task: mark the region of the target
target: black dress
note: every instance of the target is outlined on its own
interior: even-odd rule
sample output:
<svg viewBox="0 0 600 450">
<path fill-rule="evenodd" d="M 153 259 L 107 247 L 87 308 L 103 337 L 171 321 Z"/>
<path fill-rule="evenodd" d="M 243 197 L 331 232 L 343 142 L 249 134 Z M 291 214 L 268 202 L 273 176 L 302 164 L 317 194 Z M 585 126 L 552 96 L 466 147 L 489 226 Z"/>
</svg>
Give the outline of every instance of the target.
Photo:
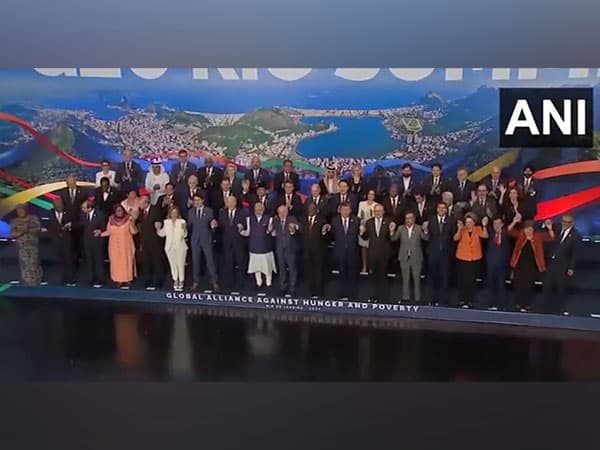
<svg viewBox="0 0 600 450">
<path fill-rule="evenodd" d="M 527 240 L 522 250 L 516 266 L 514 270 L 513 283 L 517 305 L 523 308 L 529 308 L 531 305 L 531 301 L 533 294 L 534 283 L 539 274 L 539 271 L 536 264 L 532 241 Z"/>
</svg>

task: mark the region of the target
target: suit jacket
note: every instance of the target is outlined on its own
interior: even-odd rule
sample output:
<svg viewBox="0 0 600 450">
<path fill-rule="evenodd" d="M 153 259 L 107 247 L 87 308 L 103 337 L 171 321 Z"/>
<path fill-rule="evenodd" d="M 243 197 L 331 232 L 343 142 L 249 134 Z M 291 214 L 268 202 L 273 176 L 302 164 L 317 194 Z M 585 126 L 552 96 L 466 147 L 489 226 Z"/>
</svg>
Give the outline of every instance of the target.
<svg viewBox="0 0 600 450">
<path fill-rule="evenodd" d="M 158 235 L 165 238 L 165 250 L 168 252 L 177 250 L 182 251 L 188 248 L 186 241 L 187 231 L 186 221 L 183 219 L 176 219 L 175 223 L 170 219 L 164 219 L 162 228 L 156 232 Z"/>
<path fill-rule="evenodd" d="M 478 183 L 483 184 L 488 188 L 489 195 L 497 200 L 499 199 L 501 194 L 499 188 L 500 185 L 506 185 L 506 181 L 502 177 L 498 180 L 494 189 L 493 183 L 491 175 L 488 175 Z"/>
<path fill-rule="evenodd" d="M 561 229 L 555 230 L 555 240 L 549 243 L 547 250 L 547 254 L 549 258 L 550 264 L 559 266 L 565 272 L 568 270 L 575 270 L 578 255 L 582 240 L 580 233 L 576 229 L 572 227 L 561 242 Z"/>
<path fill-rule="evenodd" d="M 167 217 L 169 208 L 174 205 L 179 207 L 177 197 L 175 192 L 172 197 L 169 197 L 165 194 L 161 195 L 158 199 L 156 205 L 160 207 L 162 211 L 163 216 L 161 220 L 165 219 Z M 168 200 L 170 199 L 170 203 Z M 187 203 L 187 198 L 186 201 Z"/>
<path fill-rule="evenodd" d="M 406 200 L 399 194 L 396 198 L 396 206 L 395 210 L 392 203 L 392 199 L 388 194 L 381 200 L 381 204 L 383 205 L 386 216 L 390 217 L 397 223 L 404 223 L 404 213 L 407 208 Z"/>
<path fill-rule="evenodd" d="M 401 176 L 399 181 L 398 184 L 400 188 L 400 195 L 405 198 L 413 200 L 414 196 L 414 192 L 417 186 L 414 175 L 411 175 L 408 185 L 408 189 L 405 189 L 404 182 L 404 177 Z"/>
<path fill-rule="evenodd" d="M 323 263 L 323 259 L 325 255 L 325 250 L 327 246 L 327 239 L 323 236 L 322 231 L 323 226 L 328 222 L 322 214 L 315 216 L 315 221 L 311 228 L 309 218 L 307 215 L 302 219 L 301 226 L 301 236 L 302 238 L 304 251 L 307 258 L 316 253 L 317 258 L 321 257 L 318 262 Z"/>
<path fill-rule="evenodd" d="M 329 213 L 333 215 L 339 214 L 339 208 L 341 204 L 341 193 L 337 193 L 331 195 L 329 199 L 327 208 Z M 355 215 L 358 213 L 358 198 L 356 194 L 352 192 L 348 192 L 346 195 L 346 202 L 350 203 L 352 210 L 352 214 Z"/>
<path fill-rule="evenodd" d="M 355 182 L 353 177 L 351 176 L 345 179 L 349 183 L 351 192 L 355 193 L 359 201 L 366 199 L 367 193 L 367 183 L 365 178 L 361 178 L 358 182 Z"/>
<path fill-rule="evenodd" d="M 170 181 L 176 185 L 186 185 L 187 180 L 190 175 L 196 174 L 197 170 L 196 165 L 189 161 L 188 161 L 184 169 L 182 168 L 181 163 L 178 162 L 177 164 L 173 165 L 170 175 Z"/>
<path fill-rule="evenodd" d="M 525 181 L 523 177 L 517 181 L 517 187 L 522 194 L 522 198 L 520 201 L 520 211 L 523 217 L 523 220 L 531 220 L 537 215 L 537 205 L 541 197 L 542 192 L 540 182 L 532 178 L 527 189 L 525 187 Z"/>
<path fill-rule="evenodd" d="M 49 217 L 47 229 L 50 236 L 58 245 L 69 245 L 72 238 L 72 232 L 74 224 L 74 219 L 70 212 L 65 209 L 63 212 L 61 223 L 58 222 L 55 209 L 52 209 Z M 71 229 L 65 228 L 68 223 L 71 223 Z"/>
<path fill-rule="evenodd" d="M 391 184 L 391 180 L 389 176 L 385 176 L 381 178 L 381 179 L 375 176 L 371 177 L 367 182 L 367 187 L 366 191 L 372 190 L 375 191 L 377 197 L 377 201 L 379 201 L 388 194 L 388 191 Z"/>
<path fill-rule="evenodd" d="M 187 185 L 178 185 L 175 191 L 175 202 L 181 213 L 182 217 L 187 217 L 187 211 L 192 207 L 193 195 L 198 194 L 206 194 L 200 186 L 196 187 L 193 193 L 192 193 Z M 156 204 L 159 204 L 158 200 Z M 163 198 L 163 196 L 160 197 Z"/>
<path fill-rule="evenodd" d="M 245 242 L 245 238 L 239 233 L 238 224 L 242 224 L 245 228 L 246 224 L 246 219 L 248 216 L 247 211 L 238 206 L 235 210 L 233 220 L 230 221 L 228 208 L 224 208 L 219 211 L 219 216 L 218 223 L 221 234 L 222 242 L 225 249 L 235 248 L 235 249 L 239 250 L 243 249 Z"/>
<path fill-rule="evenodd" d="M 94 194 L 96 207 L 100 209 L 106 216 L 110 216 L 113 212 L 113 208 L 115 204 L 119 203 L 121 199 L 121 195 L 116 189 L 112 188 L 109 189 L 107 197 L 105 201 L 101 188 L 97 188 Z"/>
<path fill-rule="evenodd" d="M 258 175 L 255 179 L 253 169 L 249 168 L 246 172 L 244 177 L 250 181 L 250 189 L 255 190 L 258 185 L 261 184 L 267 187 L 270 181 L 269 173 L 266 169 L 260 168 L 258 170 Z"/>
<path fill-rule="evenodd" d="M 435 187 L 433 181 L 433 174 L 429 174 L 425 176 L 421 185 L 421 189 L 429 201 L 435 203 L 441 199 L 441 194 L 450 189 L 448 183 L 441 174 L 439 182 Z"/>
<path fill-rule="evenodd" d="M 75 196 L 73 200 L 71 199 L 70 192 L 69 188 L 65 187 L 58 192 L 58 194 L 62 199 L 65 210 L 68 211 L 71 217 L 74 221 L 78 221 L 81 213 L 81 206 L 83 202 L 87 199 L 87 195 L 83 188 L 77 187 L 75 191 Z"/>
<path fill-rule="evenodd" d="M 349 218 L 348 229 L 347 234 L 344 230 L 342 219 L 340 215 L 338 215 L 331 220 L 331 236 L 335 244 L 334 249 L 334 254 L 339 258 L 351 257 L 358 259 L 359 255 L 359 245 L 358 241 L 360 224 L 360 219 L 352 214 Z"/>
<path fill-rule="evenodd" d="M 424 221 L 426 221 L 429 216 L 435 213 L 436 206 L 435 202 L 430 200 L 426 196 L 424 203 L 422 213 L 419 206 L 416 202 L 412 204 L 410 208 L 415 214 L 416 224 L 422 225 Z"/>
<path fill-rule="evenodd" d="M 388 260 L 390 256 L 391 244 L 391 238 L 389 228 L 392 219 L 385 217 L 382 220 L 379 236 L 377 236 L 376 227 L 376 220 L 374 216 L 366 221 L 365 226 L 366 230 L 362 237 L 363 239 L 368 240 L 369 244 L 367 252 L 371 259 L 382 260 Z"/>
<path fill-rule="evenodd" d="M 457 203 L 465 202 L 469 203 L 471 200 L 471 193 L 476 190 L 475 184 L 469 180 L 465 181 L 465 185 L 463 190 L 460 189 L 460 182 L 456 179 L 451 181 L 449 187 L 454 196 L 454 202 Z"/>
<path fill-rule="evenodd" d="M 81 230 L 84 243 L 84 245 L 100 245 L 104 240 L 104 238 L 94 236 L 93 233 L 96 230 L 105 231 L 106 228 L 107 218 L 99 209 L 95 208 L 92 213 L 92 219 L 89 221 L 89 215 L 81 213 L 80 222 L 77 227 Z"/>
<path fill-rule="evenodd" d="M 485 260 L 489 271 L 490 270 L 501 270 L 506 271 L 508 268 L 511 255 L 511 241 L 505 228 L 502 229 L 500 236 L 500 247 L 496 243 L 496 232 L 492 229 L 488 229 L 489 237 L 487 240 L 486 247 Z"/>
<path fill-rule="evenodd" d="M 125 194 L 132 190 L 137 190 L 143 186 L 145 178 L 144 172 L 141 167 L 137 162 L 133 161 L 131 163 L 131 169 L 128 176 L 126 169 L 125 162 L 119 163 L 116 168 L 115 182 L 119 184 L 119 191 Z"/>
<path fill-rule="evenodd" d="M 297 218 L 303 215 L 304 206 L 302 200 L 298 194 L 294 193 L 291 197 L 291 207 L 288 208 L 291 215 L 293 215 Z M 275 214 L 278 207 L 282 205 L 286 205 L 286 199 L 285 194 L 280 194 L 276 201 L 275 206 Z"/>
<path fill-rule="evenodd" d="M 142 249 L 152 246 L 156 249 L 164 247 L 164 239 L 157 235 L 155 226 L 155 222 L 162 222 L 166 216 L 164 215 L 164 211 L 161 205 L 157 204 L 158 205 L 150 205 L 147 216 L 144 210 L 141 210 L 136 222 L 137 227 L 139 231 L 139 237 Z"/>
<path fill-rule="evenodd" d="M 277 201 L 271 197 L 268 194 L 264 196 L 263 202 L 265 205 L 265 215 L 272 216 L 275 212 Z M 248 197 L 249 199 L 249 204 L 251 213 L 255 212 L 254 211 L 254 205 L 260 201 L 261 201 L 255 193 L 250 193 Z"/>
<path fill-rule="evenodd" d="M 214 214 L 211 208 L 204 206 L 200 215 L 200 209 L 192 208 L 188 211 L 187 219 L 188 233 L 190 237 L 190 243 L 193 245 L 205 244 L 212 245 L 213 237 L 212 229 L 210 223 L 214 218 Z"/>
<path fill-rule="evenodd" d="M 290 224 L 301 225 L 295 217 L 289 214 L 285 221 L 284 228 L 282 229 L 281 219 L 276 216 L 273 219 L 273 234 L 275 238 L 275 245 L 276 251 L 285 251 L 296 252 L 299 247 L 300 237 L 300 230 L 297 230 L 293 235 L 289 232 L 288 227 Z"/>
<path fill-rule="evenodd" d="M 315 201 L 312 196 L 308 196 L 305 201 L 304 206 L 305 211 L 309 210 L 308 209 L 308 204 L 314 203 L 317 207 L 319 214 L 323 218 L 329 217 L 329 204 L 328 199 L 323 195 L 319 195 Z"/>
<path fill-rule="evenodd" d="M 408 261 L 409 259 L 417 263 L 422 263 L 423 259 L 422 240 L 428 240 L 429 235 L 425 234 L 421 226 L 414 223 L 410 238 L 408 234 L 408 227 L 404 225 L 398 227 L 391 239 L 394 241 L 400 241 L 400 245 L 398 253 L 398 261 Z"/>
<path fill-rule="evenodd" d="M 242 186 L 240 177 L 236 177 L 232 180 L 230 180 L 231 190 L 236 197 L 240 197 L 242 193 Z M 227 177 L 223 176 L 223 180 Z"/>
<path fill-rule="evenodd" d="M 431 257 L 446 259 L 450 259 L 454 252 L 454 243 L 453 239 L 456 228 L 456 219 L 452 217 L 446 217 L 441 231 L 437 214 L 433 214 L 428 221 L 428 230 L 429 234 L 428 253 Z"/>
<path fill-rule="evenodd" d="M 209 195 L 208 201 L 208 205 L 215 211 L 219 211 L 225 207 L 226 207 L 224 192 L 219 187 L 219 189 L 212 191 Z M 229 196 L 235 196 L 237 199 L 237 203 L 240 208 L 242 202 L 240 197 L 234 193 L 234 192 L 231 188 L 229 191 Z"/>
<path fill-rule="evenodd" d="M 492 219 L 497 215 L 498 211 L 497 204 L 496 200 L 492 197 L 487 197 L 485 200 L 484 205 L 481 205 L 479 199 L 476 200 L 474 204 L 470 206 L 469 211 L 470 211 L 477 215 L 479 224 L 481 223 L 481 219 L 485 216 Z"/>
<path fill-rule="evenodd" d="M 276 173 L 274 180 L 274 190 L 280 194 L 284 193 L 283 184 L 285 180 L 285 175 L 283 171 Z M 299 175 L 295 172 L 291 172 L 289 175 L 289 180 L 294 184 L 294 188 L 295 192 L 299 192 L 300 184 Z"/>
<path fill-rule="evenodd" d="M 553 241 L 548 232 L 543 232 L 535 231 L 533 241 L 533 251 L 536 264 L 539 271 L 543 273 L 546 269 L 546 266 L 544 254 L 544 243 Z M 516 240 L 510 262 L 510 267 L 514 269 L 517 265 L 523 249 L 527 242 L 527 239 L 523 231 L 519 231 L 514 228 L 507 233 Z"/>
<path fill-rule="evenodd" d="M 200 187 L 206 191 L 213 191 L 219 189 L 223 176 L 223 170 L 213 165 L 211 175 L 209 178 L 207 168 L 206 166 L 199 168 L 197 174 L 199 187 Z"/>
</svg>

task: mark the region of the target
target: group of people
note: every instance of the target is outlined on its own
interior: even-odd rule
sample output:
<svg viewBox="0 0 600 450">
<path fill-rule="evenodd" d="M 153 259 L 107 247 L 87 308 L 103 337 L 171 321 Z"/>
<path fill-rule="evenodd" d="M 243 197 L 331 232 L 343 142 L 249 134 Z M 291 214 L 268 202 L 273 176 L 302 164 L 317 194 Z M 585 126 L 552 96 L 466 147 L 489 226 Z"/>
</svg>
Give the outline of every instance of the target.
<svg viewBox="0 0 600 450">
<path fill-rule="evenodd" d="M 251 165 L 242 175 L 234 163 L 220 169 L 209 155 L 199 169 L 189 159 L 184 149 L 169 174 L 158 160 L 152 160 L 150 170 L 146 175 L 127 149 L 123 161 L 113 170 L 109 161 L 103 161 L 92 197 L 78 186 L 74 177 L 69 177 L 55 202 L 48 229 L 55 243 L 63 283 L 74 284 L 79 260 L 83 262 L 88 282 L 99 288 L 105 281 L 105 259 L 109 260 L 110 278 L 122 288 L 128 288 L 134 279 L 140 278 L 148 290 L 160 288 L 168 261 L 174 290 L 184 290 L 187 266 L 191 268 L 192 290 L 201 289 L 203 271 L 209 273 L 211 291 L 220 291 L 221 280 L 228 290 L 240 290 L 248 274 L 253 275 L 258 289 L 271 286 L 276 273 L 281 295 L 295 295 L 300 276 L 307 279 L 310 296 L 321 297 L 331 268 L 339 274 L 339 298 L 355 298 L 360 274 L 371 275 L 376 285 L 373 302 L 423 302 L 421 279 L 425 275 L 429 291 L 426 297 L 432 305 L 473 306 L 479 278 L 484 278 L 490 293 L 489 309 L 529 311 L 535 281 L 543 280 L 545 298 L 563 300 L 569 278 L 573 277 L 580 237 L 571 214 L 565 214 L 558 228 L 549 219 L 536 229 L 534 222 L 540 190 L 532 166 L 526 166 L 518 180 L 505 180 L 496 166 L 488 177 L 473 184 L 465 167 L 457 170 L 455 179 L 447 179 L 440 164 L 432 164 L 431 172 L 418 182 L 409 163 L 404 165 L 397 180 L 379 166 L 368 179 L 357 164 L 345 178 L 332 165 L 306 196 L 299 194 L 299 178 L 290 160 L 283 161 L 281 171 L 274 175 L 261 167 L 259 157 L 252 158 Z M 43 277 L 36 248 L 41 223 L 21 205 L 11 227 L 19 245 L 22 280 L 33 285 Z M 391 293 L 388 273 L 399 273 L 403 285 L 399 296 Z M 515 302 L 508 302 L 506 280 L 512 280 Z M 455 282 L 458 298 L 450 298 L 450 286 Z M 546 304 L 559 309 L 563 304 Z"/>
</svg>

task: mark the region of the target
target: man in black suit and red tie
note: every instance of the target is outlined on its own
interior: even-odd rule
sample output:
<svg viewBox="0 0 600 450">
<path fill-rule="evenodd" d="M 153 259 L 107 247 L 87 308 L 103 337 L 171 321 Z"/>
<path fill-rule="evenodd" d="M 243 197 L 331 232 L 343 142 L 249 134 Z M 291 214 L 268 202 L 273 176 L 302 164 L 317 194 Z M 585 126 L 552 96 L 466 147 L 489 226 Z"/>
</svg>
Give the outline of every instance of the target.
<svg viewBox="0 0 600 450">
<path fill-rule="evenodd" d="M 322 232 L 329 235 L 334 243 L 334 258 L 340 274 L 339 284 L 339 292 L 340 296 L 343 300 L 347 300 L 356 296 L 359 275 L 360 259 L 360 250 L 358 240 L 360 229 L 360 221 L 356 216 L 352 214 L 352 206 L 348 203 L 343 203 L 340 207 L 340 214 L 333 218 L 330 224 L 324 225 Z"/>
<path fill-rule="evenodd" d="M 75 286 L 75 280 L 74 258 L 73 243 L 73 227 L 74 219 L 69 211 L 64 208 L 64 203 L 61 197 L 57 197 L 54 201 L 54 208 L 49 218 L 48 232 L 52 239 L 54 246 L 56 258 L 56 263 L 59 268 L 60 278 L 60 282 L 69 286 Z"/>
<path fill-rule="evenodd" d="M 322 232 L 323 227 L 327 222 L 325 218 L 319 211 L 315 203 L 308 203 L 306 206 L 307 213 L 301 224 L 305 265 L 304 268 L 308 276 L 309 292 L 312 297 L 322 297 L 323 291 L 324 272 L 326 265 L 326 257 L 327 241 Z"/>
<path fill-rule="evenodd" d="M 284 191 L 277 200 L 276 207 L 283 205 L 287 207 L 290 214 L 297 218 L 301 217 L 303 214 L 303 204 L 302 200 L 298 194 L 294 191 L 294 185 L 292 181 L 286 181 L 284 184 Z"/>
<path fill-rule="evenodd" d="M 255 192 L 259 185 L 268 186 L 270 180 L 268 171 L 260 167 L 260 160 L 257 156 L 253 156 L 251 160 L 251 167 L 246 171 L 245 175 L 245 179 L 248 179 L 250 182 L 250 190 Z"/>
<path fill-rule="evenodd" d="M 395 222 L 384 216 L 385 212 L 382 205 L 377 204 L 374 209 L 374 216 L 368 220 L 365 224 L 360 226 L 360 232 L 363 239 L 368 240 L 369 245 L 367 250 L 368 264 L 375 282 L 376 288 L 375 300 L 385 302 L 389 299 L 388 278 L 388 269 L 392 246 L 390 232 L 390 224 Z"/>
<path fill-rule="evenodd" d="M 212 192 L 219 189 L 221 181 L 223 177 L 223 170 L 214 166 L 214 158 L 209 153 L 204 160 L 204 166 L 199 169 L 197 174 L 198 180 L 198 185 L 210 196 Z"/>
<path fill-rule="evenodd" d="M 227 198 L 226 207 L 221 209 L 218 217 L 218 227 L 220 232 L 223 260 L 221 276 L 225 286 L 238 290 L 242 288 L 243 286 L 247 264 L 247 250 L 246 239 L 240 233 L 240 229 L 243 229 L 246 223 L 247 212 L 239 206 L 236 196 L 231 196 Z"/>
<path fill-rule="evenodd" d="M 582 236 L 574 226 L 575 222 L 572 214 L 563 214 L 561 221 L 560 233 L 555 232 L 556 238 L 548 246 L 547 254 L 549 258 L 543 284 L 546 312 L 554 313 L 559 312 L 565 315 L 569 315 L 565 307 L 567 290 L 568 285 L 575 275 L 575 270 L 579 251 L 581 246 Z"/>
<path fill-rule="evenodd" d="M 294 191 L 298 193 L 300 186 L 299 177 L 297 173 L 293 169 L 293 162 L 289 159 L 283 160 L 282 171 L 276 174 L 274 178 L 274 190 L 280 194 L 284 193 L 284 183 L 288 181 L 292 182 L 294 187 Z"/>
</svg>

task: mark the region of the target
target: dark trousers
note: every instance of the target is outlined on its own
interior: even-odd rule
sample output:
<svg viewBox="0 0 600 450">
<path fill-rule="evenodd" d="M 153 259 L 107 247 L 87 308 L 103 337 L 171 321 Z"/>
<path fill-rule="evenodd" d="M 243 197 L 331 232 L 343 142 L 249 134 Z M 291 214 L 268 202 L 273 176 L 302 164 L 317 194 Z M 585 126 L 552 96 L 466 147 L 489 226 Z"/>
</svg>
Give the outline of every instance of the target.
<svg viewBox="0 0 600 450">
<path fill-rule="evenodd" d="M 516 270 L 514 272 L 512 283 L 514 290 L 516 304 L 520 307 L 526 308 L 531 306 L 534 293 L 534 284 L 537 277 L 536 273 L 532 271 Z"/>
<path fill-rule="evenodd" d="M 442 305 L 448 305 L 449 276 L 450 264 L 449 259 L 447 256 L 434 253 L 429 255 L 428 259 L 427 278 L 429 289 L 431 292 L 430 299 L 438 302 Z"/>
<path fill-rule="evenodd" d="M 551 262 L 548 266 L 543 281 L 543 293 L 544 309 L 548 312 L 560 312 L 560 309 L 563 308 L 566 302 L 566 298 L 568 283 L 567 269 Z"/>
<path fill-rule="evenodd" d="M 212 243 L 203 242 L 203 243 L 192 241 L 190 245 L 192 252 L 192 277 L 194 283 L 199 283 L 201 274 L 203 267 L 203 257 L 207 266 L 212 282 L 217 282 L 218 278 L 216 270 L 216 266 L 214 260 Z"/>
<path fill-rule="evenodd" d="M 469 261 L 457 260 L 456 269 L 458 296 L 458 300 L 467 304 L 473 303 L 476 290 L 476 279 L 479 274 L 481 261 Z"/>
<path fill-rule="evenodd" d="M 359 264 L 360 260 L 358 248 L 356 251 L 350 250 L 343 251 L 336 254 L 337 264 L 340 276 L 339 296 L 351 299 L 356 296 L 358 283 L 359 271 Z"/>
<path fill-rule="evenodd" d="M 323 292 L 323 286 L 324 256 L 322 251 L 309 248 L 306 252 L 305 259 L 305 269 L 307 273 L 310 295 L 320 296 Z"/>
<path fill-rule="evenodd" d="M 388 258 L 384 257 L 378 257 L 380 258 L 372 257 L 368 258 L 369 266 L 371 270 L 373 280 L 375 284 L 375 299 L 384 302 L 389 299 L 388 268 L 390 263 Z"/>
<path fill-rule="evenodd" d="M 242 287 L 244 282 L 247 265 L 246 258 L 247 260 L 247 253 L 242 246 L 235 246 L 224 242 L 223 247 L 223 266 L 222 277 L 221 277 L 226 285 L 237 289 Z"/>
<path fill-rule="evenodd" d="M 508 305 L 506 300 L 506 282 L 508 262 L 504 265 L 493 266 L 491 265 L 487 265 L 486 283 L 490 299 L 489 306 L 493 306 L 502 309 L 506 309 Z"/>
<path fill-rule="evenodd" d="M 59 270 L 59 280 L 62 284 L 75 282 L 75 274 L 73 261 L 74 255 L 73 247 L 71 237 L 58 239 L 55 242 L 56 259 Z"/>
<path fill-rule="evenodd" d="M 97 282 L 98 283 L 104 283 L 105 279 L 104 247 L 104 238 L 83 238 L 83 253 L 84 263 L 86 270 L 87 280 L 91 283 Z"/>
<path fill-rule="evenodd" d="M 277 266 L 278 272 L 279 286 L 282 291 L 286 290 L 289 286 L 290 291 L 295 292 L 297 280 L 297 269 L 296 252 L 288 248 L 278 248 L 276 251 Z"/>
<path fill-rule="evenodd" d="M 165 261 L 166 257 L 164 251 L 164 241 L 154 242 L 142 242 L 138 249 L 137 255 L 138 267 L 140 267 L 140 277 L 145 286 L 150 286 L 159 287 L 162 285 L 166 271 L 166 266 Z"/>
</svg>

